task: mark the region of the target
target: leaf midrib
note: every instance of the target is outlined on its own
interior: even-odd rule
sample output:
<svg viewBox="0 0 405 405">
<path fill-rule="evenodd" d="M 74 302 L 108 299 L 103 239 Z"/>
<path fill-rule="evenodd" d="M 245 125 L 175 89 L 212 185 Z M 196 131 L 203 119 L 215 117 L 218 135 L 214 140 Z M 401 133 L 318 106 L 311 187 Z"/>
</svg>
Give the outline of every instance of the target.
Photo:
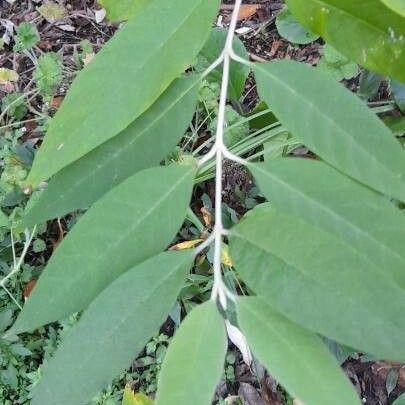
<svg viewBox="0 0 405 405">
<path fill-rule="evenodd" d="M 282 262 L 286 263 L 289 267 L 297 271 L 307 279 L 311 280 L 311 281 L 320 286 L 320 288 L 324 287 L 331 288 L 329 284 L 314 278 L 310 272 L 306 272 L 301 269 L 288 261 L 284 258 L 267 249 L 266 246 L 260 245 L 257 241 L 249 239 L 241 234 L 234 231 L 231 231 L 231 235 L 240 239 L 266 253 L 275 257 Z M 361 306 L 357 300 L 357 296 L 349 295 L 346 294 L 342 295 L 342 291 L 345 292 L 344 290 L 340 290 L 339 295 L 344 297 L 354 305 L 362 308 L 371 315 L 370 318 L 375 318 L 375 314 L 378 313 L 379 322 L 381 325 L 381 319 L 387 323 L 387 318 L 383 316 L 377 311 L 371 311 L 367 305 L 365 305 L 360 301 Z M 389 318 L 388 321 L 394 329 L 398 330 L 398 326 Z M 403 333 L 400 328 L 401 335 Z"/>
<path fill-rule="evenodd" d="M 317 115 L 321 117 L 329 123 L 331 127 L 336 129 L 339 133 L 343 134 L 345 140 L 350 142 L 348 143 L 353 142 L 357 147 L 359 149 L 365 153 L 366 157 L 371 160 L 381 169 L 388 173 L 393 177 L 398 178 L 397 174 L 392 172 L 390 168 L 387 170 L 385 162 L 381 162 L 376 155 L 371 153 L 360 143 L 358 143 L 356 137 L 351 137 L 347 131 L 336 122 L 333 118 L 326 114 L 315 104 L 311 102 L 299 92 L 295 91 L 295 89 L 288 84 L 283 80 L 279 79 L 278 76 L 269 72 L 265 69 L 261 67 L 261 63 L 255 66 L 255 69 L 260 70 L 262 74 L 267 75 L 282 86 L 287 91 L 295 95 L 303 105 L 308 105 L 309 108 L 315 111 Z M 334 156 L 333 159 L 336 163 L 336 159 Z M 360 176 L 356 176 L 356 177 L 360 179 Z M 362 174 L 361 177 L 365 177 Z M 402 179 L 402 175 L 399 177 Z"/>
<path fill-rule="evenodd" d="M 154 126 L 180 102 L 189 92 L 195 85 L 194 82 L 192 86 L 191 86 L 178 97 L 165 109 L 161 113 L 157 115 L 156 119 L 152 121 L 142 130 L 133 137 L 130 142 L 123 146 L 117 147 L 116 151 L 113 155 L 113 159 L 118 159 L 124 150 L 125 151 L 128 146 L 132 146 L 135 142 L 147 132 Z M 95 165 L 92 170 L 85 172 L 83 176 L 77 178 L 79 179 L 74 184 L 75 189 L 92 177 L 94 177 L 98 172 L 102 170 L 106 167 L 111 165 L 111 160 L 102 165 Z M 47 204 L 46 206 L 47 210 L 48 208 L 54 206 L 54 203 L 59 201 L 64 200 L 69 193 L 62 193 L 58 194 L 58 198 L 54 199 Z M 120 135 L 124 131 L 128 129 L 134 122 L 134 121 L 128 125 L 128 126 L 115 136 L 106 141 L 107 142 Z M 97 146 L 96 148 L 87 153 L 91 153 L 95 151 Z M 85 159 L 87 154 L 82 156 L 82 159 Z M 135 121 L 142 118 L 140 115 Z M 98 147 L 102 147 L 103 143 L 98 146 Z M 65 190 L 71 191 L 71 188 Z M 71 163 L 74 164 L 76 161 Z"/>
<path fill-rule="evenodd" d="M 167 272 L 166 275 L 158 280 L 157 284 L 155 284 L 151 291 L 140 300 L 137 306 L 138 308 L 147 307 L 145 305 L 162 286 L 176 273 L 182 269 L 183 261 L 176 266 L 171 271 Z M 111 329 L 109 333 L 106 333 L 98 344 L 101 348 L 107 341 L 110 341 L 112 336 L 124 325 L 132 315 L 137 312 L 137 308 L 133 308 L 132 311 L 128 312 L 127 315 L 122 317 L 120 321 L 115 324 Z M 99 356 L 99 354 L 95 354 L 93 355 L 85 356 L 84 360 L 77 365 L 78 371 L 86 367 L 88 363 L 93 363 L 92 359 Z M 50 394 L 53 393 L 48 383 L 48 387 L 50 389 L 46 391 Z M 88 312 L 93 309 L 94 305 L 93 305 L 85 312 Z"/>
<path fill-rule="evenodd" d="M 167 41 L 162 41 L 156 49 L 156 51 L 147 56 L 145 59 L 142 59 L 143 62 L 135 72 L 138 72 L 143 69 L 149 64 L 151 59 L 154 60 L 164 46 L 166 46 L 177 33 L 182 30 L 185 24 L 195 13 L 198 7 L 200 7 L 203 2 L 209 0 L 199 0 L 196 4 L 190 11 L 190 13 L 185 16 L 169 35 Z M 97 143 L 90 149 L 86 148 L 86 153 L 79 152 L 79 154 L 75 153 L 73 158 L 72 156 L 68 159 L 65 158 L 62 160 L 66 162 L 62 165 L 64 166 L 57 165 L 58 168 L 55 172 L 55 169 L 50 170 L 48 174 L 47 173 L 47 178 L 55 174 L 72 163 L 84 156 L 92 150 L 99 146 L 103 143 L 116 136 L 123 130 L 130 125 L 131 121 L 122 127 L 121 131 L 105 138 L 103 142 Z M 55 147 L 61 143 L 59 138 L 55 140 L 48 146 L 47 145 L 47 150 L 51 150 L 57 148 Z M 133 118 L 133 120 L 137 119 L 146 109 L 142 110 L 138 115 Z M 29 178 L 30 181 L 34 183 L 37 181 L 32 181 L 32 177 L 31 171 Z M 34 180 L 37 178 L 39 179 L 44 176 L 35 176 Z M 153 103 L 158 97 L 158 96 L 151 102 Z M 70 136 L 69 139 L 73 139 Z M 75 136 L 73 140 L 76 140 Z"/>
<path fill-rule="evenodd" d="M 126 232 L 122 232 L 118 237 L 112 240 L 112 241 L 104 251 L 104 255 L 98 257 L 93 263 L 92 268 L 99 268 L 95 265 L 101 261 L 104 261 L 104 257 L 108 255 L 108 253 L 115 250 L 128 236 L 130 234 L 146 220 L 172 193 L 191 173 L 191 169 L 186 172 L 159 198 L 152 204 L 142 217 L 139 217 L 139 221 L 134 221 L 131 227 L 128 228 Z M 81 275 L 81 273 L 75 272 L 76 277 L 69 276 L 69 282 L 65 282 L 65 285 L 70 286 L 77 282 L 77 277 Z M 65 256 L 66 259 L 70 256 Z"/>
<path fill-rule="evenodd" d="M 383 241 L 377 239 L 371 234 L 367 232 L 356 224 L 348 221 L 345 217 L 333 210 L 327 205 L 322 205 L 321 202 L 313 198 L 308 194 L 307 194 L 301 189 L 292 187 L 291 185 L 280 178 L 274 175 L 270 171 L 266 171 L 262 169 L 262 165 L 258 164 L 253 166 L 262 172 L 265 176 L 266 174 L 274 180 L 281 184 L 293 193 L 297 194 L 304 199 L 308 200 L 322 210 L 327 211 L 333 217 L 338 220 L 340 220 L 358 233 L 365 236 L 372 241 L 378 245 L 384 247 L 384 250 L 390 252 L 396 257 L 405 265 L 405 261 L 402 256 Z M 361 256 L 365 258 L 370 264 L 380 272 L 380 267 L 375 265 L 371 258 L 362 251 L 364 250 L 360 250 L 362 254 Z M 382 269 L 382 275 L 386 272 Z M 348 245 L 349 249 L 351 247 Z M 357 252 L 359 250 L 354 250 Z"/>
<path fill-rule="evenodd" d="M 297 358 L 303 370 L 304 368 L 310 376 L 312 381 L 319 381 L 319 377 L 320 375 L 322 378 L 323 372 L 317 373 L 316 369 L 309 366 L 305 359 L 302 358 L 300 349 L 296 345 L 292 346 L 287 343 L 283 337 L 279 332 L 277 328 L 270 328 L 265 319 L 261 322 L 265 329 L 277 337 L 280 346 L 284 348 L 285 352 L 289 352 L 297 361 Z M 323 390 L 324 385 L 320 383 L 320 387 L 318 384 L 318 388 L 325 393 L 321 396 L 324 398 L 328 398 L 330 394 L 329 389 Z M 251 315 L 256 316 L 256 320 L 261 320 L 260 313 L 251 308 L 251 306 L 249 307 Z M 313 331 L 305 331 L 303 333 L 312 334 L 311 338 L 315 344 L 316 337 L 317 338 Z M 295 389 L 291 389 L 295 395 L 300 396 L 300 393 L 295 391 Z M 285 321 L 293 323 L 287 317 Z M 303 328 L 299 325 L 295 325 L 299 328 Z M 330 365 L 330 361 L 328 365 Z M 338 367 L 336 364 L 336 368 Z"/>
<path fill-rule="evenodd" d="M 210 316 L 206 316 L 205 321 L 203 327 L 200 323 L 199 328 L 205 332 L 197 334 L 197 338 L 194 342 L 192 355 L 190 360 L 186 364 L 193 367 L 197 364 L 196 360 L 198 359 L 201 348 L 205 346 L 206 340 L 205 341 L 207 329 L 208 331 L 207 324 L 209 327 L 210 320 Z M 181 375 L 184 379 L 185 375 L 187 380 L 189 379 L 186 377 L 192 375 L 192 373 L 184 372 L 184 367 L 182 367 L 183 372 Z M 188 397 L 186 389 L 184 391 L 180 398 L 184 399 Z M 176 396 L 175 398 L 178 402 L 179 398 L 180 397 Z M 188 383 L 185 383 L 186 387 L 188 385 Z M 210 312 L 209 315 L 213 315 Z"/>
</svg>

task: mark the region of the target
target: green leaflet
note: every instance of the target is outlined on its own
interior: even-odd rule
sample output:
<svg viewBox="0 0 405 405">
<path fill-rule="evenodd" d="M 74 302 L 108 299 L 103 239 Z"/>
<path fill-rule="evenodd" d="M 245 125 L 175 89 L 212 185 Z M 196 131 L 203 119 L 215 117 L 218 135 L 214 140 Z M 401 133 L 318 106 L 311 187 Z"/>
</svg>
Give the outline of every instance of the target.
<svg viewBox="0 0 405 405">
<path fill-rule="evenodd" d="M 405 357 L 404 341 L 405 337 L 405 321 L 402 315 L 405 310 L 405 292 L 383 274 L 385 270 L 371 265 L 355 249 L 329 234 L 293 216 L 282 214 L 274 209 L 268 204 L 264 204 L 251 211 L 243 221 L 231 230 L 230 251 L 235 266 L 244 281 L 258 294 L 262 296 L 278 311 L 300 325 L 329 337 L 341 343 L 384 359 L 403 361 Z"/>
<path fill-rule="evenodd" d="M 348 58 L 373 71 L 405 81 L 405 19 L 384 5 L 381 0 L 356 1 L 350 0 L 286 0 L 289 9 L 302 24 L 312 31 L 322 36 L 325 41 L 333 46 Z"/>
<path fill-rule="evenodd" d="M 255 65 L 254 69 L 259 93 L 266 103 L 271 106 L 275 114 L 292 134 L 323 159 L 341 171 L 379 191 L 401 200 L 405 201 L 405 155 L 403 149 L 386 126 L 367 107 L 360 99 L 331 78 L 306 65 L 291 61 L 279 61 Z"/>
<path fill-rule="evenodd" d="M 24 226 L 28 227 L 54 217 L 61 216 L 78 208 L 86 208 L 99 198 L 106 192 L 137 171 L 156 165 L 175 147 L 191 120 L 194 110 L 197 94 L 197 85 L 200 79 L 196 76 L 192 76 L 175 80 L 165 93 L 140 117 L 121 133 L 98 147 L 80 159 L 63 169 L 52 178 L 48 186 L 43 192 L 36 203 L 28 212 L 24 220 Z"/>
<path fill-rule="evenodd" d="M 309 31 L 298 22 L 292 14 L 288 8 L 284 8 L 277 16 L 275 23 L 279 34 L 288 41 L 295 44 L 308 44 L 318 39 L 320 36 Z"/>
<path fill-rule="evenodd" d="M 195 167 L 172 165 L 167 167 L 161 167 L 144 170 L 129 178 L 113 189 L 93 205 L 69 233 L 50 260 L 12 329 L 14 333 L 32 330 L 49 322 L 61 319 L 74 312 L 84 309 L 100 291 L 129 268 L 163 250 L 169 244 L 185 217 L 191 194 L 195 172 Z"/>
<path fill-rule="evenodd" d="M 402 16 L 403 17 L 405 17 L 405 0 L 381 0 L 386 6 L 390 8 L 398 14 Z"/>
<path fill-rule="evenodd" d="M 56 116 L 51 122 L 48 132 L 34 162 L 26 184 L 35 187 L 42 181 L 47 179 L 63 168 L 122 131 L 148 108 L 168 86 L 179 75 L 192 63 L 206 40 L 213 19 L 218 9 L 219 0 L 154 0 L 124 26 L 103 48 L 95 58 L 76 78 Z"/>
<path fill-rule="evenodd" d="M 108 20 L 116 22 L 121 21 L 127 20 L 135 15 L 135 13 L 141 13 L 142 9 L 146 8 L 148 4 L 151 0 L 98 0 L 99 4 L 104 8 L 105 8 Z"/>
<path fill-rule="evenodd" d="M 9 221 L 7 216 L 3 213 L 4 212 L 0 210 L 0 227 L 4 227 L 8 225 Z"/>
<path fill-rule="evenodd" d="M 242 331 L 253 351 L 274 377 L 284 386 L 294 398 L 298 398 L 306 404 L 317 405 L 348 405 L 361 403 L 354 390 L 352 385 L 344 375 L 337 362 L 326 348 L 320 337 L 313 333 L 293 323 L 283 316 L 275 311 L 262 299 L 251 297 L 238 299 L 237 304 L 237 312 Z"/>
<path fill-rule="evenodd" d="M 287 158 L 260 164 L 252 164 L 248 166 L 258 182 L 260 189 L 271 202 L 280 210 L 297 216 L 337 236 L 353 247 L 374 265 L 378 266 L 385 271 L 387 276 L 391 275 L 405 289 L 405 251 L 403 244 L 405 237 L 405 217 L 403 213 L 382 196 L 343 175 L 324 163 L 307 159 L 295 159 Z"/>
<path fill-rule="evenodd" d="M 404 393 L 400 395 L 392 404 L 393 405 L 405 405 L 405 393 Z"/>
<path fill-rule="evenodd" d="M 165 358 L 159 378 L 155 405 L 207 405 L 211 403 L 214 395 L 216 386 L 221 378 L 227 347 L 227 339 L 223 320 L 214 302 L 208 301 L 193 309 L 180 326 L 171 343 Z"/>
<path fill-rule="evenodd" d="M 200 55 L 207 60 L 206 61 L 205 68 L 215 61 L 221 53 L 225 44 L 227 34 L 227 30 L 222 28 L 214 28 L 211 32 L 211 34 L 208 40 L 202 49 Z M 231 61 L 228 95 L 232 100 L 239 100 L 243 93 L 246 80 L 249 74 L 250 69 L 245 65 Z M 249 58 L 247 50 L 241 40 L 235 36 L 233 42 L 233 48 L 236 54 L 246 59 Z M 220 83 L 222 76 L 222 66 L 220 66 L 209 75 L 211 77 Z"/>
<path fill-rule="evenodd" d="M 92 397 L 105 387 L 108 382 L 126 368 L 140 351 L 165 320 L 181 289 L 187 272 L 190 268 L 194 259 L 194 251 L 166 252 L 152 258 L 129 270 L 118 278 L 95 298 L 72 331 L 67 335 L 49 363 L 44 366 L 44 374 L 39 385 L 36 389 L 32 405 L 74 405 L 87 403 Z"/>
</svg>

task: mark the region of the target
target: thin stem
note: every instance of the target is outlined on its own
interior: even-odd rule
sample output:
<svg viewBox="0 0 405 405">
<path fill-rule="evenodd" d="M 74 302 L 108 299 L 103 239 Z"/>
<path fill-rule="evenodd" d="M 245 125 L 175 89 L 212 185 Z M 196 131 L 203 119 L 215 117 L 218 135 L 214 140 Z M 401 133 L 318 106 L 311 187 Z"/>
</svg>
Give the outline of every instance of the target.
<svg viewBox="0 0 405 405">
<path fill-rule="evenodd" d="M 34 94 L 36 95 L 40 93 L 36 90 L 33 90 L 29 92 L 18 97 L 5 107 L 5 108 L 0 115 L 0 122 L 2 121 L 4 117 L 11 108 L 16 104 L 26 97 L 32 94 Z"/>
<path fill-rule="evenodd" d="M 197 255 L 199 254 L 210 245 L 211 245 L 215 238 L 215 234 L 213 233 L 211 233 L 209 237 L 196 248 L 195 253 Z"/>
<path fill-rule="evenodd" d="M 13 233 L 13 229 L 11 227 L 10 231 L 11 245 L 12 249 L 13 263 L 13 268 L 16 268 L 17 261 L 16 258 L 15 246 Z"/>
<path fill-rule="evenodd" d="M 224 60 L 224 51 L 201 75 L 201 79 L 203 79 L 207 76 L 221 64 Z"/>
<path fill-rule="evenodd" d="M 236 0 L 223 52 L 223 70 L 217 124 L 215 143 L 211 150 L 199 163 L 200 166 L 209 160 L 215 155 L 216 159 L 215 209 L 214 244 L 214 262 L 213 266 L 214 274 L 214 283 L 211 296 L 211 299 L 215 301 L 218 299 L 222 307 L 226 310 L 227 304 L 227 300 L 232 294 L 225 286 L 222 279 L 221 260 L 223 228 L 222 215 L 222 163 L 224 155 L 227 151 L 223 141 L 224 133 L 227 96 L 230 71 L 230 65 L 233 39 L 242 0 Z"/>
<path fill-rule="evenodd" d="M 16 305 L 20 310 L 22 310 L 22 306 L 21 306 L 13 295 L 8 289 L 8 288 L 3 285 L 2 287 L 5 291 L 10 297 L 11 299 Z"/>
<path fill-rule="evenodd" d="M 26 120 L 13 122 L 9 124 L 2 126 L 0 126 L 0 130 L 1 130 L 13 127 L 14 126 L 19 126 L 19 125 L 31 122 L 38 121 L 42 119 L 43 119 L 43 117 L 40 117 L 36 118 L 28 119 Z"/>
<path fill-rule="evenodd" d="M 225 134 L 233 129 L 238 127 L 254 119 L 264 115 L 272 111 L 270 109 L 266 109 L 266 110 L 256 113 L 248 117 L 244 117 L 228 127 L 224 131 Z M 246 137 L 232 146 L 240 145 L 239 144 L 244 142 L 247 138 L 253 137 L 265 130 L 278 126 L 282 125 L 280 122 L 275 122 L 255 132 L 250 134 Z M 215 137 L 213 136 L 205 141 L 192 152 L 193 156 L 195 156 L 205 147 L 211 143 L 215 141 Z M 197 131 L 202 127 L 200 125 Z M 203 123 L 209 118 L 208 116 Z"/>
<path fill-rule="evenodd" d="M 14 267 L 12 271 L 0 281 L 0 286 L 4 288 L 6 281 L 12 277 L 19 271 L 22 264 L 26 255 L 34 235 L 35 234 L 36 226 L 35 226 L 31 234 L 30 234 L 28 230 L 29 229 L 25 230 L 25 236 L 26 240 L 25 241 L 23 250 L 19 259 L 17 263 Z"/>
</svg>

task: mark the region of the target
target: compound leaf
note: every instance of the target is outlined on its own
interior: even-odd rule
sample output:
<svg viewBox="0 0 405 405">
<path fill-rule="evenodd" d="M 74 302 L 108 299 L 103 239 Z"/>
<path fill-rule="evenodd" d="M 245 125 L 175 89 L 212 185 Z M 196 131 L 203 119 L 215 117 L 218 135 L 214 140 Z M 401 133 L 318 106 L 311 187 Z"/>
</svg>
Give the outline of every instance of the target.
<svg viewBox="0 0 405 405">
<path fill-rule="evenodd" d="M 160 326 L 165 320 L 181 289 L 187 272 L 190 268 L 194 259 L 193 250 L 183 252 L 166 252 L 152 258 L 132 268 L 118 278 L 95 298 L 71 332 L 67 335 L 51 360 L 44 368 L 44 374 L 39 385 L 36 389 L 32 405 L 46 404 L 51 405 L 74 405 L 87 403 L 95 395 L 112 379 L 125 369 L 153 335 L 158 332 Z"/>
<path fill-rule="evenodd" d="M 175 78 L 181 74 L 194 60 L 207 38 L 212 21 L 218 9 L 219 0 L 156 0 L 151 2 L 131 19 L 103 48 L 90 64 L 77 76 L 57 114 L 51 122 L 43 143 L 37 155 L 27 181 L 27 185 L 35 187 L 42 181 L 47 179 L 63 168 L 121 132 L 150 106 Z"/>
<path fill-rule="evenodd" d="M 384 5 L 381 0 L 356 1 L 348 0 L 286 0 L 289 9 L 302 24 L 312 31 L 322 36 L 325 41 L 333 46 L 348 58 L 373 71 L 405 81 L 405 19 Z"/>
<path fill-rule="evenodd" d="M 214 302 L 208 301 L 193 309 L 181 325 L 170 345 L 163 364 L 158 383 L 158 387 L 155 405 L 206 405 L 212 402 L 216 387 L 222 375 L 227 345 L 225 329 L 223 320 Z"/>
<path fill-rule="evenodd" d="M 61 319 L 74 312 L 84 309 L 100 291 L 130 267 L 160 252 L 169 244 L 185 217 L 191 194 L 195 172 L 195 168 L 191 166 L 170 165 L 172 166 L 147 169 L 132 176 L 113 189 L 91 207 L 70 232 L 51 258 L 12 329 L 14 333 L 32 330 L 49 322 Z"/>
<path fill-rule="evenodd" d="M 109 190 L 140 170 L 156 165 L 174 148 L 183 134 L 192 117 L 197 96 L 199 77 L 193 76 L 175 80 L 165 93 L 140 117 L 121 133 L 57 173 L 24 218 L 24 226 L 28 227 L 54 217 L 60 216 L 79 208 L 86 208 L 98 199 Z"/>
<path fill-rule="evenodd" d="M 246 337 L 251 348 L 268 370 L 292 395 L 307 404 L 316 405 L 323 405 L 327 403 L 333 405 L 350 404 L 357 405 L 361 403 L 352 386 L 344 375 L 337 362 L 326 348 L 320 337 L 313 333 L 292 322 L 277 312 L 262 299 L 254 297 L 237 299 L 237 313 L 241 328 Z"/>
<path fill-rule="evenodd" d="M 269 200 L 280 210 L 297 216 L 339 237 L 362 253 L 365 258 L 386 271 L 387 277 L 392 276 L 405 289 L 405 251 L 402 244 L 405 239 L 405 216 L 387 199 L 381 195 L 340 173 L 322 162 L 306 159 L 287 159 L 276 160 L 260 164 L 250 164 L 250 169 L 257 180 L 261 190 Z"/>
<path fill-rule="evenodd" d="M 374 266 L 363 258 L 355 249 L 329 234 L 294 216 L 282 214 L 265 203 L 251 211 L 243 221 L 231 230 L 230 251 L 233 262 L 241 277 L 253 291 L 261 296 L 278 311 L 294 322 L 343 344 L 384 359 L 403 361 L 405 357 L 404 341 L 405 337 L 405 322 L 402 314 L 405 310 L 405 292 L 385 274 L 385 269 Z"/>
<path fill-rule="evenodd" d="M 271 106 L 275 114 L 292 134 L 323 159 L 342 172 L 377 190 L 390 196 L 405 201 L 405 157 L 403 149 L 386 126 L 378 118 L 360 99 L 331 78 L 315 69 L 304 64 L 291 61 L 277 61 L 254 66 L 259 93 L 266 103 Z M 338 106 L 335 100 L 339 100 Z"/>
</svg>

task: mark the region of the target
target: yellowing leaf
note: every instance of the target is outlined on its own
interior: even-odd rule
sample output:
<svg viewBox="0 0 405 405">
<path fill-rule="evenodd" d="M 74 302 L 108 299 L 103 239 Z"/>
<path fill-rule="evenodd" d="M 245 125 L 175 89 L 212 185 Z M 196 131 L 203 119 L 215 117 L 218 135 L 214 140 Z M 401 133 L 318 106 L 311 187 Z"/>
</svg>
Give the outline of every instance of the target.
<svg viewBox="0 0 405 405">
<path fill-rule="evenodd" d="M 175 245 L 171 246 L 169 250 L 174 251 L 183 250 L 192 248 L 201 242 L 203 242 L 203 239 L 195 239 L 197 240 L 193 240 L 181 242 Z"/>
<path fill-rule="evenodd" d="M 210 211 L 206 207 L 202 207 L 201 210 L 200 210 L 203 216 L 203 219 L 206 226 L 210 226 L 212 223 L 212 215 Z"/>
<path fill-rule="evenodd" d="M 145 395 L 141 393 L 136 393 L 127 385 L 125 388 L 123 398 L 122 405 L 152 405 L 154 402 Z"/>
<path fill-rule="evenodd" d="M 56 3 L 52 2 L 47 2 L 38 8 L 38 10 L 43 17 L 48 21 L 52 23 L 53 23 L 62 19 L 65 15 L 65 9 L 60 5 Z"/>
<path fill-rule="evenodd" d="M 12 70 L 5 68 L 0 68 L 0 84 L 5 84 L 9 82 L 13 82 L 18 81 L 19 77 L 19 75 L 13 70 Z"/>
<path fill-rule="evenodd" d="M 229 253 L 229 249 L 228 245 L 222 244 L 221 260 L 223 264 L 227 266 L 232 267 L 233 265 L 231 257 Z"/>
</svg>

